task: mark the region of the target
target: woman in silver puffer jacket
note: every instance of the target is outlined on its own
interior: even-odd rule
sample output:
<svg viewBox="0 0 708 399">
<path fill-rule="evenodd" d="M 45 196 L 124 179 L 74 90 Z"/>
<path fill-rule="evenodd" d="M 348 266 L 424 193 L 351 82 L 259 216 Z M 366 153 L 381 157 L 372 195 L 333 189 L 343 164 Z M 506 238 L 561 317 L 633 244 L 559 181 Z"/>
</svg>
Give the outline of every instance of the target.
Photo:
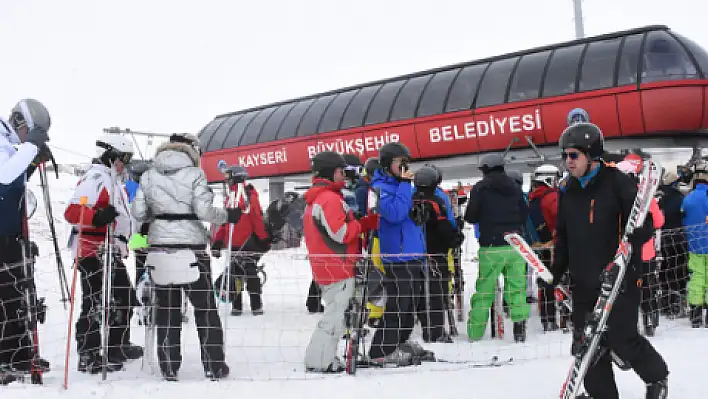
<svg viewBox="0 0 708 399">
<path fill-rule="evenodd" d="M 213 195 L 199 162 L 200 154 L 197 139 L 192 135 L 172 135 L 169 142 L 163 144 L 157 148 L 153 167 L 143 174 L 132 207 L 133 216 L 138 223 L 149 223 L 148 242 L 150 248 L 147 255 L 146 266 L 155 285 L 157 303 L 155 321 L 157 326 L 158 358 L 163 377 L 167 380 L 176 380 L 181 363 L 180 343 L 182 290 L 187 294 L 193 306 L 202 352 L 202 361 L 206 376 L 213 379 L 228 377 L 229 369 L 225 362 L 223 332 L 213 292 L 209 253 L 207 249 L 209 234 L 202 222 L 220 225 L 226 223 L 237 223 L 240 216 L 240 210 L 216 208 L 212 205 Z"/>
</svg>

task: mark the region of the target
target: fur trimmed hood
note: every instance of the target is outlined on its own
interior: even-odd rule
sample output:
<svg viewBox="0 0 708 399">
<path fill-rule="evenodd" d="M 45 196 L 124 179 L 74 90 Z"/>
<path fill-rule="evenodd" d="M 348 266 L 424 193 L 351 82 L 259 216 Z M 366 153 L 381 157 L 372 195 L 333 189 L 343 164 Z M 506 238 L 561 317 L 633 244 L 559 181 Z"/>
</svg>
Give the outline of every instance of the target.
<svg viewBox="0 0 708 399">
<path fill-rule="evenodd" d="M 154 163 L 156 169 L 162 173 L 176 170 L 188 167 L 200 167 L 200 155 L 190 144 L 166 142 L 157 147 Z"/>
</svg>

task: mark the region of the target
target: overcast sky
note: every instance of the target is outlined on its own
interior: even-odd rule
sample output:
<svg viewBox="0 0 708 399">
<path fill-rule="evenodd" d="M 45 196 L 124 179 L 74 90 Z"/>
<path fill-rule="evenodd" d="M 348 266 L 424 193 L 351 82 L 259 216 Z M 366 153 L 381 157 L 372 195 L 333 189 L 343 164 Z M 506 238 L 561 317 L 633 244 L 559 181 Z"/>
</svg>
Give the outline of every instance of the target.
<svg viewBox="0 0 708 399">
<path fill-rule="evenodd" d="M 0 36 L 4 39 L 5 55 L 0 67 L 4 78 L 0 98 L 0 114 L 7 117 L 12 106 L 21 98 L 33 97 L 45 103 L 52 116 L 51 140 L 58 162 L 85 162 L 95 152 L 93 144 L 104 127 L 112 126 L 158 132 L 199 132 L 215 115 L 272 102 L 435 67 L 573 39 L 574 35 L 572 0 L 468 0 L 402 1 L 384 0 L 330 1 L 300 0 L 216 1 L 172 1 L 23 0 L 3 2 Z M 585 34 L 593 35 L 651 24 L 665 24 L 708 49 L 708 0 L 584 0 Z"/>
</svg>

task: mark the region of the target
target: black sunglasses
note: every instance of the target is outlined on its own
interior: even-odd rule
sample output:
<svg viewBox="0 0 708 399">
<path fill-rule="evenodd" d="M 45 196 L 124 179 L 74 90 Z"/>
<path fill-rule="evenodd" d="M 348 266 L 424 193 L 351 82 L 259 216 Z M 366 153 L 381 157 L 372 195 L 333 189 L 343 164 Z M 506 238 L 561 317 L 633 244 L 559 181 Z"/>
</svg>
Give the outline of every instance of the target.
<svg viewBox="0 0 708 399">
<path fill-rule="evenodd" d="M 568 158 L 570 158 L 572 160 L 576 160 L 579 158 L 580 154 L 579 152 L 572 152 L 570 153 L 562 152 L 562 160 L 564 161 Z"/>
</svg>

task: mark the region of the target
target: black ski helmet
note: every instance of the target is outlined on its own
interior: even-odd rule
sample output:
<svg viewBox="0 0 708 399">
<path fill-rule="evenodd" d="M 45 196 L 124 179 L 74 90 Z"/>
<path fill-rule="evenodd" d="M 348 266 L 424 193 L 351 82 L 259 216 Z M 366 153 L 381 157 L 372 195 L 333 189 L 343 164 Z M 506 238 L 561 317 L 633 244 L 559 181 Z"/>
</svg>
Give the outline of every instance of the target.
<svg viewBox="0 0 708 399">
<path fill-rule="evenodd" d="M 437 187 L 439 175 L 436 169 L 430 165 L 426 165 L 415 172 L 414 177 L 414 186 L 422 188 L 432 188 Z"/>
<path fill-rule="evenodd" d="M 488 172 L 493 170 L 497 170 L 504 171 L 504 164 L 503 157 L 497 153 L 485 154 L 480 160 L 478 168 L 484 173 L 488 173 Z"/>
<path fill-rule="evenodd" d="M 231 183 L 236 184 L 245 182 L 248 177 L 247 169 L 239 165 L 232 165 L 227 168 L 224 172 L 225 179 Z"/>
<path fill-rule="evenodd" d="M 412 158 L 409 150 L 404 144 L 397 142 L 390 142 L 380 147 L 379 152 L 379 160 L 381 167 L 385 169 L 389 169 L 394 158 L 401 157 Z"/>
<path fill-rule="evenodd" d="M 426 166 L 430 167 L 434 169 L 438 175 L 437 185 L 440 185 L 442 182 L 443 178 L 443 174 L 442 172 L 436 165 L 432 164 L 427 164 L 424 166 Z"/>
<path fill-rule="evenodd" d="M 602 131 L 598 126 L 592 123 L 582 123 L 576 123 L 566 128 L 561 135 L 559 141 L 559 145 L 563 151 L 568 148 L 576 149 L 585 153 L 592 160 L 598 160 L 602 157 L 604 149 L 604 140 Z"/>
<path fill-rule="evenodd" d="M 380 168 L 380 165 L 378 157 L 374 157 L 367 159 L 367 160 L 364 165 L 364 170 L 366 174 L 369 178 L 373 178 L 375 171 Z"/>
<path fill-rule="evenodd" d="M 335 168 L 346 168 L 347 163 L 342 155 L 332 151 L 323 151 L 314 156 L 311 161 L 311 169 L 316 177 L 324 178 L 329 180 L 333 180 Z"/>
<path fill-rule="evenodd" d="M 343 154 L 343 157 L 347 165 L 345 169 L 345 174 L 348 179 L 354 181 L 358 179 L 363 170 L 363 163 L 359 157 L 355 155 L 351 154 Z"/>
<path fill-rule="evenodd" d="M 514 180 L 514 181 L 520 185 L 523 185 L 523 176 L 520 172 L 513 170 L 506 172 L 507 176 L 508 176 Z"/>
</svg>

